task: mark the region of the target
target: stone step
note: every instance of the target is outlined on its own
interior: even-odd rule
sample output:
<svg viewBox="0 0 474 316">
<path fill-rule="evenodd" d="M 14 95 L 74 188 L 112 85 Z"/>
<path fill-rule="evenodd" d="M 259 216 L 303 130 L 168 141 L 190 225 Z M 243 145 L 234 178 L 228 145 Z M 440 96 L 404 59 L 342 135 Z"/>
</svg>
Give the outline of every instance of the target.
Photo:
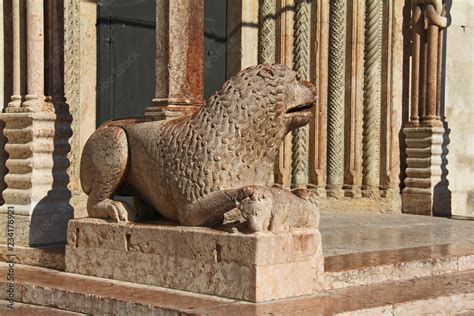
<svg viewBox="0 0 474 316">
<path fill-rule="evenodd" d="M 83 315 L 87 314 L 73 312 L 47 307 L 21 303 L 15 302 L 12 309 L 6 306 L 10 303 L 4 300 L 0 300 L 0 315 L 37 315 L 60 316 L 68 316 Z"/>
<path fill-rule="evenodd" d="M 459 272 L 470 270 L 474 270 L 474 244 L 449 244 L 445 245 L 438 245 L 418 247 L 345 254 L 325 257 L 325 289 L 329 290 L 355 286 L 368 285 L 391 281 L 409 280 L 422 277 L 435 276 L 448 273 Z"/>
<path fill-rule="evenodd" d="M 80 313 L 126 315 L 136 314 L 143 315 L 159 314 L 179 315 L 223 315 L 227 314 L 256 315 L 272 314 L 291 315 L 305 315 L 362 314 L 374 314 L 415 315 L 435 313 L 453 314 L 474 312 L 474 271 L 455 272 L 436 276 L 420 277 L 412 280 L 388 282 L 372 285 L 330 290 L 318 295 L 258 304 L 156 287 L 80 275 L 30 266 L 15 265 L 15 301 L 25 304 L 37 305 Z M 6 276 L 0 281 L 0 299 L 6 299 Z M 0 262 L 0 275 L 7 276 L 7 265 Z"/>
</svg>

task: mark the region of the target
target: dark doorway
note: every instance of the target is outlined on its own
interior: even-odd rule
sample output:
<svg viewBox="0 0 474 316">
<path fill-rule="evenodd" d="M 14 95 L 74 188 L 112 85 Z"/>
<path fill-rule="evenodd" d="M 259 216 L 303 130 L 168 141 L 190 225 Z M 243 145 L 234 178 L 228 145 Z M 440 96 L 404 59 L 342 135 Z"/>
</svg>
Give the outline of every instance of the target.
<svg viewBox="0 0 474 316">
<path fill-rule="evenodd" d="M 98 125 L 107 120 L 128 117 L 143 117 L 144 109 L 149 106 L 154 95 L 155 79 L 155 32 L 156 0 L 100 0 L 98 4 L 98 16 L 97 31 L 98 45 L 97 120 Z M 204 93 L 206 98 L 221 86 L 225 80 L 226 68 L 226 0 L 205 0 L 205 82 Z"/>
</svg>

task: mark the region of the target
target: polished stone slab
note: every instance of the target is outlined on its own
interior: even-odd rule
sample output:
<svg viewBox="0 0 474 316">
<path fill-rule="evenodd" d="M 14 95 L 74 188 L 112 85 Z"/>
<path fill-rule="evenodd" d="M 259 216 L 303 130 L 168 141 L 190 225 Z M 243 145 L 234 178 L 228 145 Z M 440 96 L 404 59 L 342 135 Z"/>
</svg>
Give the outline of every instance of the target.
<svg viewBox="0 0 474 316">
<path fill-rule="evenodd" d="M 403 214 L 378 214 L 346 211 L 330 212 L 322 210 L 321 215 L 320 231 L 323 239 L 323 251 L 325 257 L 353 253 L 359 253 L 395 249 L 409 248 L 451 244 L 465 244 L 474 243 L 474 220 L 458 220 L 445 218 Z"/>
<path fill-rule="evenodd" d="M 165 287 L 256 302 L 261 302 L 305 295 L 310 295 L 322 290 L 324 279 L 321 237 L 317 229 L 295 229 L 282 233 L 262 232 L 249 234 L 236 231 L 231 232 L 201 227 L 188 227 L 157 224 L 113 223 L 98 219 L 71 220 L 68 229 L 68 244 L 66 248 L 66 271 L 87 275 Z"/>
<path fill-rule="evenodd" d="M 325 289 L 333 289 L 357 286 L 370 285 L 385 282 L 416 279 L 416 278 L 433 276 L 474 269 L 474 244 L 469 244 L 465 245 L 441 245 L 411 248 L 403 248 L 395 250 L 386 250 L 330 256 L 325 258 Z"/>
<path fill-rule="evenodd" d="M 409 281 L 390 282 L 375 285 L 334 290 L 310 296 L 258 304 L 175 290 L 126 282 L 86 276 L 22 265 L 16 265 L 16 285 L 19 290 L 14 300 L 27 304 L 46 306 L 87 314 L 142 315 L 164 314 L 173 315 L 330 315 L 338 314 L 413 315 L 442 313 L 447 314 L 468 314 L 474 312 L 474 271 L 468 271 L 433 277 L 427 277 Z M 0 299 L 6 298 L 5 281 L 3 278 L 0 282 Z M 7 266 L 0 262 L 0 275 L 6 275 Z"/>
</svg>

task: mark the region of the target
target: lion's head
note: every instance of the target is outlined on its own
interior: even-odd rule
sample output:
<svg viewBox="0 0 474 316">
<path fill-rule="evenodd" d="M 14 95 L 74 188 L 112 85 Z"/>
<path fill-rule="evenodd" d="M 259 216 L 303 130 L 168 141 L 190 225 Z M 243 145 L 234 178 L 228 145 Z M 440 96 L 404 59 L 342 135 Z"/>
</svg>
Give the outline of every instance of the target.
<svg viewBox="0 0 474 316">
<path fill-rule="evenodd" d="M 229 79 L 222 88 L 211 96 L 203 110 L 213 117 L 220 114 L 232 121 L 237 120 L 240 124 L 251 125 L 251 128 L 273 135 L 275 130 L 282 132 L 283 136 L 292 130 L 305 125 L 309 122 L 312 115 L 312 110 L 315 100 L 316 94 L 314 85 L 308 81 L 302 79 L 298 73 L 281 64 L 263 64 L 244 69 Z"/>
</svg>

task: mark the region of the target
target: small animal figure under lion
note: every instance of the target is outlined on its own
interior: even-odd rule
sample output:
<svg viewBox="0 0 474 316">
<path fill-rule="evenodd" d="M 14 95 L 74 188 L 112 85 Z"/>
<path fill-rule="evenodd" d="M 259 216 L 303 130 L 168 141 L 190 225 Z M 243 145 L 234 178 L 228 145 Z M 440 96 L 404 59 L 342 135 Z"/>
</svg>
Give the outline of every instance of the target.
<svg viewBox="0 0 474 316">
<path fill-rule="evenodd" d="M 95 131 L 85 145 L 81 160 L 81 181 L 84 192 L 88 194 L 87 209 L 90 217 L 111 219 L 117 221 L 135 220 L 137 215 L 157 213 L 169 220 L 188 226 L 203 226 L 218 222 L 229 210 L 238 209 L 246 220 L 250 231 L 281 231 L 301 227 L 317 227 L 319 223 L 319 213 L 315 198 L 312 193 L 304 189 L 288 190 L 267 185 L 281 143 L 289 132 L 310 123 L 315 97 L 315 87 L 309 82 L 301 79 L 296 72 L 283 65 L 269 65 L 265 64 L 247 68 L 235 75 L 210 97 L 205 105 L 195 112 L 181 117 L 161 121 L 137 122 L 122 120 L 106 122 Z M 134 206 L 112 198 L 118 193 L 134 195 Z"/>
</svg>

